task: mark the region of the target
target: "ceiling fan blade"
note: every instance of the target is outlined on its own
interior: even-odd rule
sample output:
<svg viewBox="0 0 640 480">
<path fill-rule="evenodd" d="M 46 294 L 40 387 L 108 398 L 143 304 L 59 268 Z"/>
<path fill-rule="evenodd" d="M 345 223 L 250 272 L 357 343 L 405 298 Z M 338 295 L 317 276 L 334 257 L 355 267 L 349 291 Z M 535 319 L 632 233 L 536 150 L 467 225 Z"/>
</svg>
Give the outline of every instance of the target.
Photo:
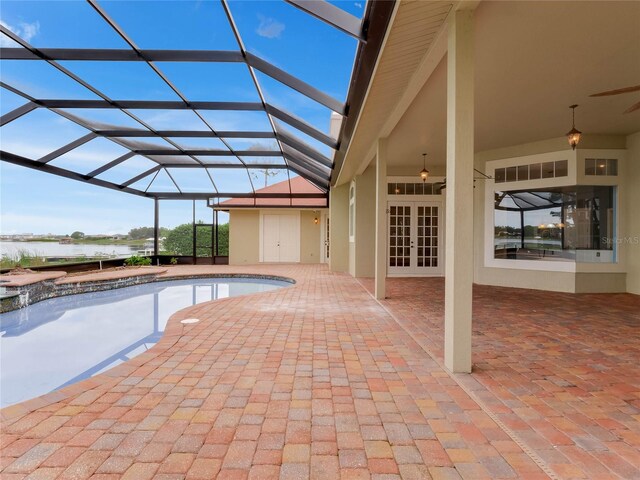
<svg viewBox="0 0 640 480">
<path fill-rule="evenodd" d="M 637 102 L 626 110 L 624 111 L 625 115 L 626 113 L 630 113 L 640 109 L 640 102 Z"/>
<path fill-rule="evenodd" d="M 608 91 L 601 92 L 594 94 L 590 95 L 590 97 L 597 97 L 615 95 L 633 92 L 638 91 L 640 91 L 640 85 L 636 85 L 636 86 L 627 87 Z"/>
</svg>

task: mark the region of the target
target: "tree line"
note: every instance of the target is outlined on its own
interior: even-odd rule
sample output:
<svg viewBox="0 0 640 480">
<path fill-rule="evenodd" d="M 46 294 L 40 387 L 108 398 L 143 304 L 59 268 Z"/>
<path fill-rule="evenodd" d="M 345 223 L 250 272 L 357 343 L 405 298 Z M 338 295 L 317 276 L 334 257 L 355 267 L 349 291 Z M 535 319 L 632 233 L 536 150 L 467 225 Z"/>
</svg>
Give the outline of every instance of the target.
<svg viewBox="0 0 640 480">
<path fill-rule="evenodd" d="M 176 227 L 168 232 L 164 237 L 162 244 L 162 254 L 184 255 L 193 256 L 193 224 L 189 223 L 185 223 Z M 202 225 L 197 227 L 196 234 L 196 250 L 197 256 L 207 257 L 211 255 L 212 247 L 212 241 L 215 242 L 215 238 L 212 238 L 212 227 L 208 225 Z M 218 224 L 218 255 L 228 256 L 229 248 L 229 224 Z"/>
</svg>

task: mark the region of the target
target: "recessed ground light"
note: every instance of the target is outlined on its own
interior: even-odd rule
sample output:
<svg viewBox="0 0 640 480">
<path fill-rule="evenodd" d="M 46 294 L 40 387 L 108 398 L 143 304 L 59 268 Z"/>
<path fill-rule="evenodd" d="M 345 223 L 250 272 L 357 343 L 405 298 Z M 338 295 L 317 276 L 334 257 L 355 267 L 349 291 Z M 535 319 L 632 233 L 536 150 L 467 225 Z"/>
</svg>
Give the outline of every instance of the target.
<svg viewBox="0 0 640 480">
<path fill-rule="evenodd" d="M 199 322 L 201 320 L 194 318 L 188 318 L 181 321 L 182 324 L 194 324 Z"/>
</svg>

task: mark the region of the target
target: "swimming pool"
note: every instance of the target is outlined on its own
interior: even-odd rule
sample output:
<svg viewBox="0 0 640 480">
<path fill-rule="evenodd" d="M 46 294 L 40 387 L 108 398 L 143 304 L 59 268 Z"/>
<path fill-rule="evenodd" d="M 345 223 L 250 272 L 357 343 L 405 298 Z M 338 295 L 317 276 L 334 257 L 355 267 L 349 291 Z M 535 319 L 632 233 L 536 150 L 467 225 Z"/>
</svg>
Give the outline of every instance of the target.
<svg viewBox="0 0 640 480">
<path fill-rule="evenodd" d="M 0 408 L 36 397 L 98 374 L 146 351 L 159 341 L 170 316 L 177 311 L 195 304 L 217 299 L 267 291 L 292 285 L 286 281 L 252 278 L 207 278 L 156 282 L 117 289 L 49 299 L 21 309 L 0 315 Z"/>
</svg>

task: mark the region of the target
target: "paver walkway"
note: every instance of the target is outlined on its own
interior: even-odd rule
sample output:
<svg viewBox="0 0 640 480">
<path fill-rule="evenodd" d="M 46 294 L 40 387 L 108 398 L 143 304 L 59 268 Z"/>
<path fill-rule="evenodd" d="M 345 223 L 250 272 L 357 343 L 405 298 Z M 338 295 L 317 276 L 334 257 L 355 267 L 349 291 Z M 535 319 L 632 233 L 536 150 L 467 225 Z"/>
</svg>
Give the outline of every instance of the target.
<svg viewBox="0 0 640 480">
<path fill-rule="evenodd" d="M 462 385 L 467 385 L 488 409 L 560 478 L 611 478 L 640 479 L 640 297 L 628 294 L 569 294 L 475 285 L 474 289 L 473 338 L 473 374 L 455 376 Z M 441 362 L 443 357 L 444 280 L 440 278 L 397 278 L 388 280 L 388 297 L 383 303 L 407 330 Z M 360 281 L 371 291 L 374 284 L 369 278 Z"/>
<path fill-rule="evenodd" d="M 352 277 L 330 273 L 323 265 L 250 267 L 173 267 L 168 275 L 211 272 L 270 273 L 295 278 L 297 285 L 271 292 L 196 305 L 173 315 L 162 339 L 152 350 L 99 376 L 38 399 L 2 410 L 2 478 L 203 479 L 307 479 L 548 478 L 538 465 L 396 321 Z M 184 325 L 178 321 L 191 316 L 201 320 L 198 324 Z M 431 335 L 412 333 L 421 342 Z"/>
</svg>

